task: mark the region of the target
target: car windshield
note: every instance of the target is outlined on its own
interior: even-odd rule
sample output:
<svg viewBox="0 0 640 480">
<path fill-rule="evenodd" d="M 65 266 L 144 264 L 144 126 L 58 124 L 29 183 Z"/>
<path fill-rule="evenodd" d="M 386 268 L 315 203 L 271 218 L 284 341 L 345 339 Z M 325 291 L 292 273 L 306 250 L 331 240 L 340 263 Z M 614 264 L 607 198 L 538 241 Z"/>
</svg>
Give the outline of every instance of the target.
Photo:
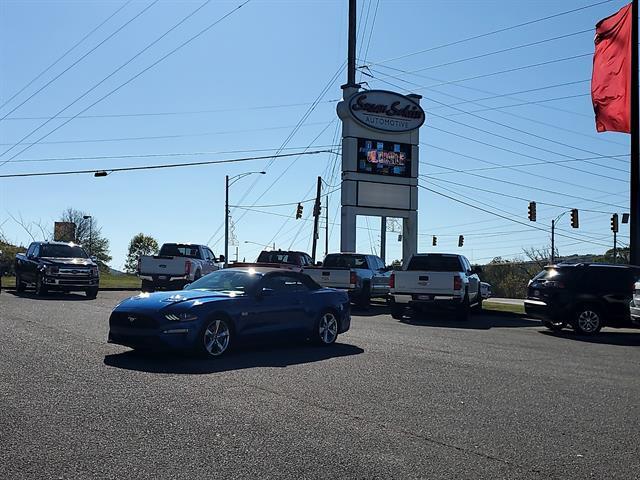
<svg viewBox="0 0 640 480">
<path fill-rule="evenodd" d="M 159 254 L 161 256 L 173 256 L 193 258 L 195 259 L 199 258 L 199 250 L 197 246 L 180 244 L 164 244 L 161 248 Z"/>
<path fill-rule="evenodd" d="M 40 248 L 40 252 L 39 256 L 43 258 L 88 258 L 88 256 L 82 247 L 75 245 L 42 244 Z"/>
<path fill-rule="evenodd" d="M 195 281 L 185 288 L 188 290 L 204 290 L 224 292 L 245 293 L 251 289 L 262 276 L 251 271 L 223 270 L 219 270 L 203 277 Z"/>
<path fill-rule="evenodd" d="M 416 256 L 411 259 L 406 270 L 413 271 L 418 271 L 416 270 L 424 271 L 447 272 L 459 272 L 464 270 L 461 266 L 459 257 L 454 255 L 427 255 L 423 256 Z"/>
<path fill-rule="evenodd" d="M 325 258 L 323 263 L 323 267 L 328 268 L 367 268 L 367 264 L 365 256 L 361 255 L 330 255 Z"/>
</svg>

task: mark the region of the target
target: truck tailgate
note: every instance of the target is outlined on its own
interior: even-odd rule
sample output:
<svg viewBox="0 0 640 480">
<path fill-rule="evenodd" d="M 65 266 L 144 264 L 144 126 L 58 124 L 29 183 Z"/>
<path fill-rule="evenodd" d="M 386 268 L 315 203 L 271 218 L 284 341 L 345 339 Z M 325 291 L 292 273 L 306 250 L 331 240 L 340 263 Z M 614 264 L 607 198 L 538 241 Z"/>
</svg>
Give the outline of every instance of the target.
<svg viewBox="0 0 640 480">
<path fill-rule="evenodd" d="M 343 289 L 355 288 L 355 285 L 350 285 L 351 271 L 348 269 L 330 269 L 312 268 L 310 269 L 304 269 L 304 273 L 308 275 L 319 284 L 324 287 Z"/>
<path fill-rule="evenodd" d="M 453 295 L 454 291 L 454 272 L 437 272 L 415 271 L 395 271 L 395 285 L 393 291 L 396 293 L 413 293 L 424 294 L 447 295 Z"/>
<path fill-rule="evenodd" d="M 178 276 L 185 274 L 185 263 L 188 259 L 184 257 L 170 257 L 148 256 L 142 256 L 140 260 L 140 275 L 155 275 Z"/>
</svg>

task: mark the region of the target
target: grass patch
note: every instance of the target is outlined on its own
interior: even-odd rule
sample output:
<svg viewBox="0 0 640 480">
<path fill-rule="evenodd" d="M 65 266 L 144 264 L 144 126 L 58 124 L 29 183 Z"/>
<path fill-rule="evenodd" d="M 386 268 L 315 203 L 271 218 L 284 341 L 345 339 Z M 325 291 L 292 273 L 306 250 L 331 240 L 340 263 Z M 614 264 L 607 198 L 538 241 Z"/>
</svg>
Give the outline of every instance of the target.
<svg viewBox="0 0 640 480">
<path fill-rule="evenodd" d="M 139 289 L 141 286 L 141 282 L 138 276 L 126 274 L 121 275 L 101 274 L 100 277 L 100 288 L 132 288 Z M 15 277 L 2 277 L 2 288 L 15 288 Z"/>
<path fill-rule="evenodd" d="M 517 314 L 525 314 L 524 305 L 518 305 L 499 303 L 488 301 L 484 301 L 482 306 L 484 311 L 505 312 Z"/>
</svg>

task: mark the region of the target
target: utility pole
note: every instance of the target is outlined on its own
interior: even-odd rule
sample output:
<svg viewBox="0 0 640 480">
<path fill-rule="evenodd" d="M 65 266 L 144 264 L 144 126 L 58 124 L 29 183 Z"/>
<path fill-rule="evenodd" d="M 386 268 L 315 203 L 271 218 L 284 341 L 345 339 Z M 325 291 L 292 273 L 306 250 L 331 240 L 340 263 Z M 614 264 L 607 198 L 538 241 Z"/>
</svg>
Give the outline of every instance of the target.
<svg viewBox="0 0 640 480">
<path fill-rule="evenodd" d="M 229 223 L 229 177 L 227 174 L 225 177 L 225 230 L 224 253 L 224 268 L 228 267 L 228 257 Z"/>
<path fill-rule="evenodd" d="M 383 216 L 382 218 L 381 216 L 381 242 L 380 257 L 386 264 L 386 234 L 387 218 Z"/>
<path fill-rule="evenodd" d="M 617 262 L 617 234 L 614 230 L 613 235 L 613 263 L 616 264 Z"/>
<path fill-rule="evenodd" d="M 316 254 L 318 235 L 318 231 L 320 212 L 321 198 L 322 178 L 318 175 L 317 184 L 317 190 L 315 203 L 314 208 L 314 227 L 313 232 L 312 255 L 312 260 L 315 265 L 316 259 Z"/>
<path fill-rule="evenodd" d="M 325 199 L 325 227 L 326 225 L 325 232 L 325 257 L 328 255 L 329 251 L 328 252 L 329 244 L 329 195 L 326 195 Z"/>
<path fill-rule="evenodd" d="M 630 159 L 631 163 L 630 170 L 630 263 L 633 265 L 640 265 L 640 136 L 639 113 L 639 89 L 638 34 L 638 0 L 632 0 L 631 67 L 631 124 Z"/>
</svg>

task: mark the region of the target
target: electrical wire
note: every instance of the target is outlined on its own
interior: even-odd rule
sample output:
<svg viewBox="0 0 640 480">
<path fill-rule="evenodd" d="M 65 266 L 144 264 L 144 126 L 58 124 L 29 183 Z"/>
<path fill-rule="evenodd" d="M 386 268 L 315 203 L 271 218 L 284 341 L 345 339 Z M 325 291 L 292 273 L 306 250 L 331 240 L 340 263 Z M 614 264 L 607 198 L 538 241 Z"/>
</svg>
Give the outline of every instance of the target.
<svg viewBox="0 0 640 480">
<path fill-rule="evenodd" d="M 18 91 L 0 105 L 0 109 L 4 108 L 9 103 L 40 78 L 80 45 L 89 37 L 115 16 L 128 5 L 132 2 L 132 0 L 128 0 L 119 7 L 105 19 L 85 35 L 68 49 L 52 63 L 39 73 Z"/>
<path fill-rule="evenodd" d="M 107 93 L 73 116 L 33 142 L 0 164 L 1 166 L 8 162 L 67 124 L 77 116 L 87 111 L 149 70 L 154 67 L 179 50 L 193 41 L 230 16 L 252 0 L 246 0 L 191 37 L 152 63 L 136 74 Z M 198 11 L 205 4 L 203 4 L 180 21 L 142 50 L 135 55 L 104 79 L 64 108 L 58 112 L 58 114 L 63 112 L 86 94 L 127 64 L 180 25 Z M 48 121 L 42 124 L 21 140 L 21 142 L 47 123 Z M 0 156 L 5 154 L 13 148 L 13 147 L 0 154 Z M 207 0 L 206 4 L 211 0 Z"/>
<path fill-rule="evenodd" d="M 4 174 L 0 175 L 0 178 L 35 177 L 46 176 L 55 176 L 76 174 L 80 174 L 106 172 L 110 173 L 128 171 L 146 170 L 172 168 L 232 163 L 250 161 L 268 159 L 274 158 L 274 155 L 247 157 L 234 159 L 207 161 L 182 163 L 176 164 L 168 164 L 113 168 L 65 171 L 42 172 L 28 173 Z M 283 158 L 302 155 L 314 155 L 329 152 L 329 150 L 317 150 L 319 151 L 299 152 L 290 153 L 280 154 L 275 158 Z"/>
</svg>

